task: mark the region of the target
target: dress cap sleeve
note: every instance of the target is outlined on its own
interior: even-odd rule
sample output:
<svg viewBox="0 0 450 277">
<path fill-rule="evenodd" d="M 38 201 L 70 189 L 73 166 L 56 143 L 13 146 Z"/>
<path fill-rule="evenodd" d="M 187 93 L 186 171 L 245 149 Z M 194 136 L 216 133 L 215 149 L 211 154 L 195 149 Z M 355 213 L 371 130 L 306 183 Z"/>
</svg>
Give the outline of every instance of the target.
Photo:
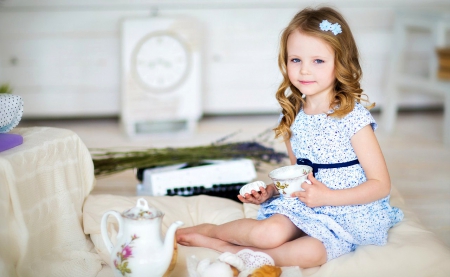
<svg viewBox="0 0 450 277">
<path fill-rule="evenodd" d="M 355 107 L 348 115 L 343 118 L 343 123 L 348 137 L 350 138 L 365 126 L 370 124 L 374 132 L 378 126 L 375 120 L 368 109 L 367 109 L 360 103 L 355 103 Z"/>
</svg>

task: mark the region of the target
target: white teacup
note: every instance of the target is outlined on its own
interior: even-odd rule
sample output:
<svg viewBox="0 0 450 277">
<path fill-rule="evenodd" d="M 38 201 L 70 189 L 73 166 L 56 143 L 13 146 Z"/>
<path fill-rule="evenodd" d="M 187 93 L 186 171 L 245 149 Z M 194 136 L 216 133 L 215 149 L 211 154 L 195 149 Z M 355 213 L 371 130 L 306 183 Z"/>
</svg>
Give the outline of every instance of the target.
<svg viewBox="0 0 450 277">
<path fill-rule="evenodd" d="M 312 171 L 312 167 L 304 165 L 292 165 L 288 166 L 285 166 L 274 170 L 269 173 L 269 177 L 273 180 L 274 184 L 278 190 L 281 195 L 286 198 L 289 198 L 293 192 L 300 191 L 305 191 L 301 187 L 303 182 L 311 183 L 307 178 L 308 174 Z"/>
</svg>

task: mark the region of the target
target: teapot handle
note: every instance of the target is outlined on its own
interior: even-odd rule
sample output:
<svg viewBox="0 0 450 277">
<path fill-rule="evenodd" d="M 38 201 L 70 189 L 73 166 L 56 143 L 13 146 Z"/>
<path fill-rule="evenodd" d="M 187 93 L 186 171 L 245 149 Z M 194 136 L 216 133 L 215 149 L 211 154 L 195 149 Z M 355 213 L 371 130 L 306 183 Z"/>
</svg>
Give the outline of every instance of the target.
<svg viewBox="0 0 450 277">
<path fill-rule="evenodd" d="M 110 255 L 114 247 L 108 235 L 107 228 L 107 220 L 109 215 L 111 215 L 115 216 L 119 224 L 117 239 L 118 239 L 122 236 L 123 230 L 123 220 L 121 216 L 118 212 L 114 211 L 108 211 L 103 215 L 101 223 L 101 232 L 104 243 Z"/>
</svg>

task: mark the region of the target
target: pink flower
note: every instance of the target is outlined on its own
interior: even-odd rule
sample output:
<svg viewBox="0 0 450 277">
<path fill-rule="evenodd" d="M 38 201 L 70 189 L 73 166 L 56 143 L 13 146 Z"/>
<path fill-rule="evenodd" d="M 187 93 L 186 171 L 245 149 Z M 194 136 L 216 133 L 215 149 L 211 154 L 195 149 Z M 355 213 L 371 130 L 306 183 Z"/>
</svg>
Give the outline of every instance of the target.
<svg viewBox="0 0 450 277">
<path fill-rule="evenodd" d="M 122 255 L 124 259 L 126 259 L 132 255 L 132 251 L 130 246 L 126 245 L 128 246 L 125 246 L 122 250 Z"/>
</svg>

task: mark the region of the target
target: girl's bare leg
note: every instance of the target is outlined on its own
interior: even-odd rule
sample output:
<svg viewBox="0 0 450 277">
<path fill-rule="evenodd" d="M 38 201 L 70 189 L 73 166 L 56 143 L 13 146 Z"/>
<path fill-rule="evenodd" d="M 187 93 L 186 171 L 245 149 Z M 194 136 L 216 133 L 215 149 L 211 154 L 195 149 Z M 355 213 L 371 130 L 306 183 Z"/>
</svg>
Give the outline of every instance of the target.
<svg viewBox="0 0 450 277">
<path fill-rule="evenodd" d="M 176 234 L 178 243 L 185 245 L 189 245 L 188 241 L 193 240 L 189 237 L 195 234 L 199 234 L 208 237 L 218 239 L 236 245 L 255 247 L 265 249 L 277 247 L 288 241 L 293 240 L 305 234 L 299 229 L 285 216 L 280 214 L 276 214 L 265 220 L 245 219 L 241 219 L 229 222 L 221 225 L 207 224 L 203 224 L 187 228 L 179 229 Z"/>
<path fill-rule="evenodd" d="M 269 249 L 263 249 L 252 247 L 246 247 L 232 244 L 222 240 L 205 236 L 200 234 L 193 234 L 189 236 L 190 240 L 186 245 L 211 248 L 220 252 L 225 252 L 236 253 L 243 249 L 250 249 L 254 251 L 258 251 L 263 252 L 271 256 L 274 260 L 277 266 L 298 266 L 302 268 L 308 268 L 323 265 L 327 260 L 327 255 L 326 250 L 322 242 L 309 236 L 304 236 L 285 243 L 275 248 Z"/>
</svg>

